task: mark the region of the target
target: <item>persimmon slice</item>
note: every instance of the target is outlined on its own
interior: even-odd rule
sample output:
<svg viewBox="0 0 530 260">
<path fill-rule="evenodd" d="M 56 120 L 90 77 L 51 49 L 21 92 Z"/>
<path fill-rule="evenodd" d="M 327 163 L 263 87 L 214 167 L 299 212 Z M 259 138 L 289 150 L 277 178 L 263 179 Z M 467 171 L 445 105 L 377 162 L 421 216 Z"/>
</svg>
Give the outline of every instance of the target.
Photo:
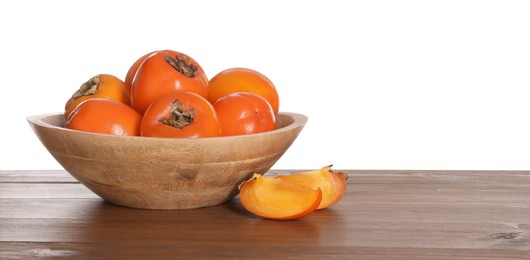
<svg viewBox="0 0 530 260">
<path fill-rule="evenodd" d="M 320 188 L 322 192 L 322 200 L 317 209 L 324 209 L 340 201 L 344 195 L 346 190 L 346 183 L 347 175 L 343 173 L 332 170 L 331 165 L 317 170 L 295 173 L 287 175 L 277 176 L 276 178 L 283 180 L 287 182 L 303 186 L 306 186 L 315 189 Z"/>
<path fill-rule="evenodd" d="M 282 220 L 287 220 L 300 218 L 316 210 L 319 205 L 322 198 L 321 190 L 295 184 L 271 177 L 266 177 L 256 173 L 252 178 L 244 182 L 240 186 L 240 200 L 243 206 L 250 212 L 258 216 L 269 219 Z"/>
</svg>

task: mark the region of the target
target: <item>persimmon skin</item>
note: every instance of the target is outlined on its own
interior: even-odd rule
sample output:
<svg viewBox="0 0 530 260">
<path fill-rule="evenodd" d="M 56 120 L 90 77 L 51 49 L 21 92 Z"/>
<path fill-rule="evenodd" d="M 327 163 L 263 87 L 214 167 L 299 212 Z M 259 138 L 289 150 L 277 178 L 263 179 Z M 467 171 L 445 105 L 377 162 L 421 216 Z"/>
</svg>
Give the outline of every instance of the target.
<svg viewBox="0 0 530 260">
<path fill-rule="evenodd" d="M 221 136 L 227 136 L 242 135 L 259 133 L 269 131 L 276 129 L 275 116 L 271 106 L 265 99 L 258 95 L 250 92 L 234 92 L 223 97 L 216 101 L 213 105 L 221 126 Z"/>
<path fill-rule="evenodd" d="M 207 99 L 209 90 L 207 77 L 201 66 L 192 58 L 186 54 L 171 50 L 160 50 L 148 56 L 141 64 L 137 70 L 131 85 L 130 94 L 131 106 L 143 115 L 150 104 L 159 98 L 169 93 L 184 92 L 193 92 Z M 187 75 L 179 71 L 171 65 L 170 60 L 177 61 L 177 56 L 187 60 L 186 64 L 195 68 L 191 71 L 197 71 L 192 75 Z"/>
<path fill-rule="evenodd" d="M 74 93 L 70 99 L 66 102 L 65 109 L 65 120 L 69 115 L 81 102 L 94 98 L 107 98 L 115 100 L 130 106 L 130 97 L 124 82 L 116 76 L 108 74 L 98 74 L 90 79 L 81 86 L 79 90 Z M 86 93 L 83 88 L 87 89 L 90 85 L 94 87 L 92 90 L 96 92 Z"/>
<path fill-rule="evenodd" d="M 140 125 L 142 117 L 137 111 L 122 103 L 111 99 L 99 98 L 92 98 L 80 103 L 72 112 L 66 122 L 64 127 L 70 129 L 89 132 L 127 136 L 140 136 Z"/>
<path fill-rule="evenodd" d="M 155 51 L 153 51 L 146 54 L 145 54 L 134 62 L 129 69 L 126 75 L 124 82 L 128 93 L 130 93 L 131 87 L 132 87 L 132 83 L 138 69 L 143 62 L 149 57 L 153 54 L 157 52 Z"/>
<path fill-rule="evenodd" d="M 294 184 L 278 179 L 271 177 L 266 177 L 256 173 L 251 179 L 241 184 L 240 189 L 240 200 L 243 206 L 250 212 L 263 218 L 277 220 L 291 220 L 303 217 L 311 213 L 316 210 L 322 198 L 322 192 L 318 189 L 314 189 L 304 186 Z"/>
<path fill-rule="evenodd" d="M 332 170 L 330 165 L 317 170 L 302 172 L 278 176 L 276 178 L 295 184 L 310 187 L 314 189 L 320 188 L 322 192 L 322 200 L 317 209 L 323 209 L 334 205 L 342 199 L 346 190 L 346 178 L 338 172 Z"/>
<path fill-rule="evenodd" d="M 275 115 L 277 115 L 279 111 L 279 103 L 280 105 L 279 95 L 275 86 L 271 80 L 259 72 L 248 68 L 230 68 L 220 72 L 210 79 L 209 84 L 209 92 L 208 99 L 212 104 L 222 97 L 234 92 L 251 92 L 261 96 L 267 100 L 273 109 Z"/>
</svg>

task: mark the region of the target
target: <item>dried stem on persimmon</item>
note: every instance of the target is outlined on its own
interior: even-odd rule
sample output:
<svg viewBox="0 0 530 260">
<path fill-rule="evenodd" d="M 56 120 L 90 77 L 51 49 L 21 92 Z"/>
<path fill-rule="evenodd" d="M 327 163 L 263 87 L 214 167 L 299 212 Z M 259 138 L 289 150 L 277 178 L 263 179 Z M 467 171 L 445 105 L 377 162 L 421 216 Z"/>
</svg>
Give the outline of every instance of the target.
<svg viewBox="0 0 530 260">
<path fill-rule="evenodd" d="M 190 78 L 194 77 L 198 75 L 198 65 L 190 62 L 188 58 L 184 56 L 177 55 L 176 57 L 166 56 L 165 57 L 166 62 L 170 65 L 177 71 L 185 76 Z"/>
<path fill-rule="evenodd" d="M 99 83 L 99 76 L 94 76 L 80 86 L 80 88 L 72 95 L 71 99 L 74 100 L 80 97 L 85 96 L 92 95 L 96 94 L 98 89 Z"/>
<path fill-rule="evenodd" d="M 170 116 L 169 118 L 164 118 L 160 119 L 160 122 L 173 127 L 178 128 L 183 128 L 191 124 L 195 117 L 195 112 L 193 108 L 187 110 L 185 106 L 177 99 L 172 102 L 170 112 L 169 110 Z"/>
</svg>

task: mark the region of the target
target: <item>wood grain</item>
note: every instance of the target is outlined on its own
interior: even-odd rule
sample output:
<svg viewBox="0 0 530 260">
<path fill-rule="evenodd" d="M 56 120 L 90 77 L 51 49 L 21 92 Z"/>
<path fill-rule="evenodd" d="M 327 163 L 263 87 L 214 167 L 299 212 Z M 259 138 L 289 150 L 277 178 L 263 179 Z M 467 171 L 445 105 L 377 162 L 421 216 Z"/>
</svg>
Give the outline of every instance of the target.
<svg viewBox="0 0 530 260">
<path fill-rule="evenodd" d="M 342 201 L 328 209 L 318 211 L 302 219 L 291 221 L 278 221 L 266 220 L 253 216 L 242 207 L 237 198 L 222 205 L 198 209 L 178 210 L 145 210 L 116 206 L 101 199 L 61 171 L 20 172 L 0 172 L 0 259 L 25 259 L 31 257 L 98 258 L 155 258 L 159 259 L 180 258 L 188 259 L 209 258 L 220 259 L 235 258 L 352 259 L 530 259 L 530 172 L 522 171 L 394 171 L 348 170 L 349 177 L 347 193 Z M 270 171 L 268 174 L 283 174 L 289 171 Z"/>
<path fill-rule="evenodd" d="M 108 201 L 125 206 L 146 209 L 182 209 L 197 208 L 221 204 L 237 196 L 239 183 L 249 179 L 254 173 L 265 173 L 278 161 L 295 140 L 307 122 L 307 117 L 301 114 L 281 112 L 276 117 L 277 129 L 256 134 L 222 137 L 200 138 L 165 138 L 109 135 L 78 131 L 64 128 L 64 114 L 60 113 L 30 116 L 28 122 L 43 145 L 63 168 L 92 191 Z"/>
</svg>

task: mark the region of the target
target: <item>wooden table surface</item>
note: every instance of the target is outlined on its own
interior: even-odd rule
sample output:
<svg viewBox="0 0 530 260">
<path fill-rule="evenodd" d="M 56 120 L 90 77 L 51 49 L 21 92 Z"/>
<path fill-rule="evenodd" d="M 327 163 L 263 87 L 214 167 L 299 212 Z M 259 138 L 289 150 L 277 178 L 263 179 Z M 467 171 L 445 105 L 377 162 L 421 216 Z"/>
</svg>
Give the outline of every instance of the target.
<svg viewBox="0 0 530 260">
<path fill-rule="evenodd" d="M 71 259 L 89 259 L 100 258 L 171 259 L 176 258 L 199 259 L 209 258 L 224 259 L 276 259 L 280 258 L 301 259 L 353 259 L 530 259 L 530 171 L 380 171 L 346 170 L 349 175 L 347 193 L 341 202 L 327 209 L 318 211 L 301 219 L 290 221 L 272 221 L 253 216 L 243 208 L 237 198 L 225 204 L 201 209 L 161 211 L 125 208 L 105 202 L 63 171 L 0 171 L 0 259 L 21 259 L 47 257 Z M 284 171 L 272 171 L 268 174 L 286 173 Z"/>
</svg>

